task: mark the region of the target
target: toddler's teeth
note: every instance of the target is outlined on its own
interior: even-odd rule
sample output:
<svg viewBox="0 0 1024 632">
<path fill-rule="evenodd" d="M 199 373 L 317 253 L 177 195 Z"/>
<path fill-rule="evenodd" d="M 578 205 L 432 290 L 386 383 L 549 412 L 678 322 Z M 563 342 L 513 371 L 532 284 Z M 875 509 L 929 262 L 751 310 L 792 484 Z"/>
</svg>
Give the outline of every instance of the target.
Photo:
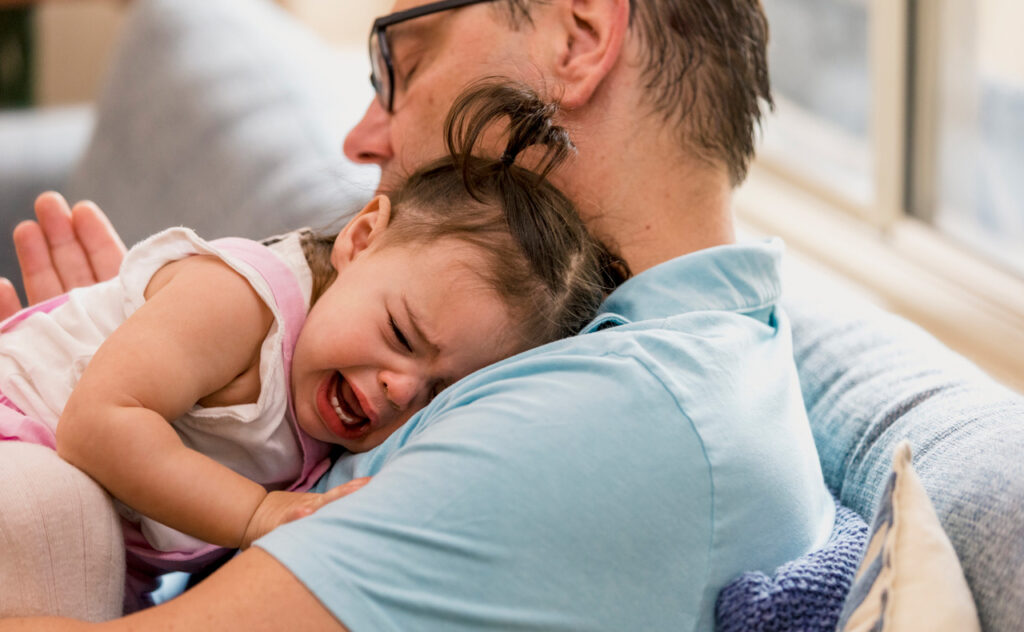
<svg viewBox="0 0 1024 632">
<path fill-rule="evenodd" d="M 335 399 L 334 406 L 334 410 L 339 417 L 343 422 L 347 424 L 351 424 L 356 423 L 357 420 L 353 418 L 348 414 L 342 410 L 339 403 Z"/>
<path fill-rule="evenodd" d="M 347 424 L 353 424 L 361 421 L 354 418 L 342 410 L 338 397 L 336 392 L 331 394 L 330 401 L 334 411 L 343 422 Z"/>
</svg>

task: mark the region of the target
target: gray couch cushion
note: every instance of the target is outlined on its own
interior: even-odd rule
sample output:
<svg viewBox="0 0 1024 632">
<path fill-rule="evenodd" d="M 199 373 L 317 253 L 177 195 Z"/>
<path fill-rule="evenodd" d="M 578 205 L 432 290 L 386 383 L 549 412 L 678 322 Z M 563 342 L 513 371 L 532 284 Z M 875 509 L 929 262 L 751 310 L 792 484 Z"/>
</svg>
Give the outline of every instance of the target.
<svg viewBox="0 0 1024 632">
<path fill-rule="evenodd" d="M 915 454 L 914 465 L 960 558 L 985 630 L 1024 630 L 1024 398 L 998 384 L 917 327 L 900 318 L 860 304 L 853 314 L 819 308 L 806 301 L 790 301 L 786 306 L 792 320 L 795 356 L 814 434 L 827 483 L 842 503 L 869 519 L 886 487 L 894 448 L 902 438 L 910 441 Z"/>
<path fill-rule="evenodd" d="M 128 245 L 168 225 L 186 224 L 207 237 L 235 235 L 257 238 L 306 225 L 320 226 L 356 212 L 376 186 L 377 168 L 355 166 L 341 156 L 341 140 L 369 102 L 368 65 L 365 52 L 336 53 L 273 4 L 264 0 L 141 0 L 135 3 L 98 104 L 96 130 L 71 182 L 68 198 L 92 198 L 106 211 Z"/>
</svg>

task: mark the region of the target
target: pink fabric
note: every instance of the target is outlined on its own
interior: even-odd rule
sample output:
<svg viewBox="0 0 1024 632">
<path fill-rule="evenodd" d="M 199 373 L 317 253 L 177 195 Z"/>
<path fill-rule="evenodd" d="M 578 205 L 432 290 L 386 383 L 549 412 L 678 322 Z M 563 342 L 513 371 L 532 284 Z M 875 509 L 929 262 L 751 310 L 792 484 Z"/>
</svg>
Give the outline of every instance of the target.
<svg viewBox="0 0 1024 632">
<path fill-rule="evenodd" d="M 239 238 L 223 238 L 212 243 L 240 258 L 259 272 L 269 286 L 282 317 L 285 330 L 282 348 L 286 384 L 290 384 L 291 360 L 298 337 L 306 316 L 305 302 L 300 289 L 290 269 L 267 248 L 259 243 Z M 314 439 L 301 430 L 297 425 L 294 407 L 289 387 L 288 396 L 290 418 L 303 450 L 304 461 L 301 476 L 288 490 L 293 491 L 303 491 L 311 488 L 330 465 L 329 455 L 330 447 Z"/>
<path fill-rule="evenodd" d="M 290 384 L 290 372 L 293 350 L 306 315 L 305 301 L 292 271 L 266 247 L 256 242 L 238 238 L 224 238 L 211 243 L 217 247 L 245 262 L 260 274 L 268 284 L 283 322 L 282 353 L 286 384 Z M 135 579 L 136 588 L 149 586 L 145 578 L 155 572 L 178 571 L 193 572 L 218 560 L 230 552 L 213 544 L 194 551 L 163 552 L 153 549 L 135 525 L 125 521 L 125 538 L 129 563 L 129 576 L 138 575 Z M 289 389 L 288 395 L 290 419 L 300 443 L 303 454 L 303 466 L 299 478 L 289 487 L 288 491 L 304 491 L 312 487 L 330 465 L 328 446 L 310 437 L 299 428 L 295 420 L 294 407 Z"/>
<path fill-rule="evenodd" d="M 305 301 L 293 272 L 264 245 L 244 239 L 228 238 L 212 242 L 218 247 L 248 264 L 267 281 L 283 321 L 282 354 L 286 385 L 290 383 L 290 372 L 293 350 L 306 315 Z M 135 525 L 123 520 L 128 570 L 126 607 L 129 612 L 147 605 L 140 596 L 156 587 L 155 579 L 161 574 L 173 570 L 193 572 L 230 555 L 232 551 L 211 545 L 195 551 L 164 552 L 153 549 Z M 55 436 L 48 426 L 27 416 L 12 402 L 0 393 L 0 440 L 17 440 L 56 448 Z M 329 467 L 329 447 L 308 436 L 296 424 L 290 389 L 288 393 L 289 414 L 303 454 L 303 463 L 300 476 L 287 490 L 292 491 L 307 491 Z M 11 330 L 31 315 L 40 312 L 49 312 L 69 301 L 66 294 L 20 311 L 0 324 L 0 333 Z"/>
<path fill-rule="evenodd" d="M 67 302 L 69 298 L 68 294 L 63 294 L 24 309 L 16 313 L 7 319 L 0 323 L 0 333 L 7 332 L 16 326 L 21 322 L 30 316 L 38 312 L 42 312 L 47 313 Z"/>
<path fill-rule="evenodd" d="M 7 397 L 0 393 L 0 425 L 0 441 L 16 440 L 45 446 L 51 449 L 56 449 L 56 439 L 52 430 L 45 424 L 29 417 Z M 70 297 L 65 294 L 50 299 L 20 311 L 0 323 L 0 334 L 11 330 L 30 316 L 38 312 L 47 313 L 66 303 Z"/>
<path fill-rule="evenodd" d="M 56 451 L 56 438 L 52 431 L 45 424 L 27 416 L 11 404 L 0 408 L 0 440 L 7 441 L 21 441 L 45 446 Z M 10 402 L 0 394 L 0 399 L 6 400 L 5 404 Z"/>
</svg>

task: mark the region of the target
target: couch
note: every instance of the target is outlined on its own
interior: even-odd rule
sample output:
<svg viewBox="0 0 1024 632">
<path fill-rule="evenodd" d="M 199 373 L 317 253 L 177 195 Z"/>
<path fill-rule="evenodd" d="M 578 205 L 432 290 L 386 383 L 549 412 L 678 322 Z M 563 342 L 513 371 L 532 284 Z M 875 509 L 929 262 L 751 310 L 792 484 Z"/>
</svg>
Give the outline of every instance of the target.
<svg viewBox="0 0 1024 632">
<path fill-rule="evenodd" d="M 95 107 L 69 111 L 3 114 L 0 122 L 0 231 L 28 214 L 33 194 L 45 188 L 59 189 L 70 199 L 91 198 L 103 206 L 128 243 L 170 223 L 184 223 L 211 237 L 228 234 L 260 237 L 303 225 L 323 226 L 347 219 L 374 190 L 376 168 L 353 165 L 340 154 L 341 139 L 371 98 L 364 52 L 330 50 L 271 3 L 257 0 L 210 3 L 199 0 L 138 0 L 128 22 L 103 93 Z M 1024 630 L 1024 458 L 1024 397 L 1001 386 L 914 325 L 861 303 L 823 307 L 812 293 L 788 298 L 798 370 L 826 482 L 841 503 L 869 521 L 886 489 L 894 446 L 907 439 L 915 452 L 914 464 L 961 563 L 985 630 Z M 11 256 L 0 260 L 0 273 L 13 274 Z"/>
</svg>

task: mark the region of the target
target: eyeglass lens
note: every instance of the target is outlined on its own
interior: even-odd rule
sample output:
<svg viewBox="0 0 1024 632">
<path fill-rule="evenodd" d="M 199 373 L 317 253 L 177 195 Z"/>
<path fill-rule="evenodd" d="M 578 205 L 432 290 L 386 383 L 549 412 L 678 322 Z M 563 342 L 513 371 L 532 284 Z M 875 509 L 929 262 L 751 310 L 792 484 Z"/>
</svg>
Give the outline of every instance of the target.
<svg viewBox="0 0 1024 632">
<path fill-rule="evenodd" d="M 371 82 L 381 105 L 386 111 L 391 112 L 391 75 L 383 48 L 386 44 L 382 41 L 385 36 L 384 29 L 374 31 L 370 38 L 369 53 L 371 64 Z"/>
</svg>

